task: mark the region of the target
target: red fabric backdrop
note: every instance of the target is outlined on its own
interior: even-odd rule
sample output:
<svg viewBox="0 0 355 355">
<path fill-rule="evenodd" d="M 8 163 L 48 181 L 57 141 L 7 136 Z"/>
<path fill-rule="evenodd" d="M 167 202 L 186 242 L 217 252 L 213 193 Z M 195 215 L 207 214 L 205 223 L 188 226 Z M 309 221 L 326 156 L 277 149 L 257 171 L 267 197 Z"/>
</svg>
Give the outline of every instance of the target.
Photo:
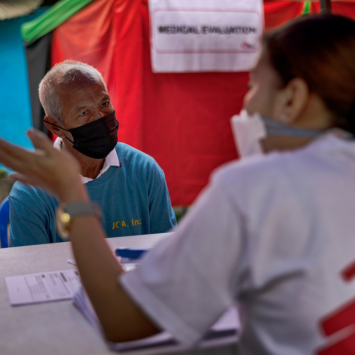
<svg viewBox="0 0 355 355">
<path fill-rule="evenodd" d="M 332 13 L 348 17 L 355 19 L 355 1 L 353 0 L 349 0 L 351 1 L 340 1 L 332 2 L 331 5 Z M 312 11 L 312 13 L 319 13 L 320 9 L 320 3 L 316 2 L 318 3 L 312 3 L 311 7 Z"/>
<path fill-rule="evenodd" d="M 186 206 L 191 204 L 203 187 L 207 184 L 210 173 L 220 165 L 237 157 L 230 126 L 230 117 L 240 111 L 248 80 L 248 73 L 198 73 L 176 74 L 153 74 L 151 70 L 149 34 L 149 17 L 147 0 L 96 0 L 53 31 L 52 54 L 52 65 L 67 59 L 73 59 L 85 62 L 97 68 L 103 75 L 108 87 L 120 126 L 118 137 L 119 141 L 127 143 L 154 157 L 165 172 L 173 206 Z M 303 9 L 303 2 L 279 1 L 269 1 L 264 4 L 266 28 L 274 28 L 301 14 Z M 343 2 L 336 4 L 340 11 L 347 14 L 351 12 L 355 14 L 355 5 Z"/>
</svg>

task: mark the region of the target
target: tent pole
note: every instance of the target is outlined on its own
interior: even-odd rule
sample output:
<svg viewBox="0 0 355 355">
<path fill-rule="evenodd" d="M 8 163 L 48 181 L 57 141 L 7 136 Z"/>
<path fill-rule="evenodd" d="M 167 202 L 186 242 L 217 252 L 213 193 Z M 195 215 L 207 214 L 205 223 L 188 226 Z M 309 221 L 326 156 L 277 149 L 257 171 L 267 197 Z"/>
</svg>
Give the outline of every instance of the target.
<svg viewBox="0 0 355 355">
<path fill-rule="evenodd" d="M 330 13 L 331 11 L 331 0 L 320 0 L 321 12 L 323 13 L 327 12 Z"/>
</svg>

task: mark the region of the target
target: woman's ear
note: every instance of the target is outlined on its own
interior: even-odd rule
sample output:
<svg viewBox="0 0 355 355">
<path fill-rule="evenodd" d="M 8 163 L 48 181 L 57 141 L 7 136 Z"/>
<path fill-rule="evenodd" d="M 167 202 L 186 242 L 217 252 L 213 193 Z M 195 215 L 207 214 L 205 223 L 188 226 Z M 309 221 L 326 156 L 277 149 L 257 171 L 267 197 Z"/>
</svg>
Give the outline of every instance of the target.
<svg viewBox="0 0 355 355">
<path fill-rule="evenodd" d="M 302 114 L 306 108 L 309 100 L 309 91 L 308 87 L 306 83 L 303 79 L 299 78 L 293 78 L 287 85 L 284 89 L 283 98 L 283 106 L 280 115 L 279 120 L 285 123 L 289 124 L 293 124 L 297 122 L 301 118 Z"/>
<path fill-rule="evenodd" d="M 63 130 L 57 127 L 55 126 L 57 126 L 61 127 L 61 123 L 59 122 L 51 116 L 48 116 L 48 115 L 44 117 L 44 123 L 49 131 L 53 134 L 61 138 L 65 138 L 65 134 Z"/>
</svg>

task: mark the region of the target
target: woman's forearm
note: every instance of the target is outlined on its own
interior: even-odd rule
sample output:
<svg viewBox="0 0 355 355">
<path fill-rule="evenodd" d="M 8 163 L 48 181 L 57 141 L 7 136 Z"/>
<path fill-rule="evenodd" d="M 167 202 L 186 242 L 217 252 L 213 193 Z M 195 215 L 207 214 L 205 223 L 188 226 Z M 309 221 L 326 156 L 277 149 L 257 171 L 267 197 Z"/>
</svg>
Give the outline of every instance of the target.
<svg viewBox="0 0 355 355">
<path fill-rule="evenodd" d="M 100 223 L 95 216 L 85 215 L 74 217 L 71 227 L 71 240 L 73 252 L 82 281 L 84 287 L 90 299 L 102 326 L 105 334 L 108 339 L 115 342 L 122 341 L 127 341 L 137 339 L 157 333 L 158 329 L 150 322 L 135 304 L 120 285 L 118 281 L 119 276 L 124 272 L 105 240 L 105 234 Z M 89 201 L 88 195 L 83 185 L 78 185 L 76 190 L 64 197 L 65 202 L 84 201 Z"/>
</svg>

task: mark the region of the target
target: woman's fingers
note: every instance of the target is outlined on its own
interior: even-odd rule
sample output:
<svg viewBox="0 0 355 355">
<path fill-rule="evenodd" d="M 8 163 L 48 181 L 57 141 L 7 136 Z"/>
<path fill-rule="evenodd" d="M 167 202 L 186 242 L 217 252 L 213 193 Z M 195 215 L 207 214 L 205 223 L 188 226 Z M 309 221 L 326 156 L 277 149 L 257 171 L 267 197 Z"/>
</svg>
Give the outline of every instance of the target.
<svg viewBox="0 0 355 355">
<path fill-rule="evenodd" d="M 48 150 L 48 146 L 45 141 L 45 144 L 39 144 L 40 146 L 41 152 L 32 152 L 12 144 L 0 138 L 0 163 L 8 167 L 13 170 L 23 174 L 27 176 L 35 173 L 36 170 L 41 170 L 41 162 L 48 153 L 41 148 L 44 147 Z M 38 142 L 37 135 L 34 140 L 38 146 Z M 43 141 L 42 136 L 38 141 Z"/>
<path fill-rule="evenodd" d="M 21 182 L 25 184 L 33 184 L 33 181 L 26 176 L 22 174 L 18 173 L 14 173 L 9 175 L 9 178 L 15 181 L 17 181 Z"/>
<path fill-rule="evenodd" d="M 23 152 L 24 152 L 24 149 L 14 145 L 5 140 L 1 138 L 0 139 L 0 150 L 2 154 L 10 157 L 15 157 L 19 158 L 21 157 Z"/>
<path fill-rule="evenodd" d="M 0 138 L 0 162 L 4 165 L 8 167 L 13 170 L 18 171 L 25 169 L 28 163 L 29 154 L 34 154 L 29 152 L 22 148 L 16 146 Z"/>
<path fill-rule="evenodd" d="M 41 133 L 29 130 L 28 135 L 37 151 L 31 152 L 10 143 L 0 138 L 0 162 L 18 173 L 11 178 L 24 183 L 38 186 L 46 189 L 59 196 L 65 196 L 66 192 L 69 191 L 73 183 L 81 182 L 79 176 L 80 167 L 77 161 L 68 153 L 59 151 L 52 147 L 52 142 L 46 136 Z"/>
<path fill-rule="evenodd" d="M 52 153 L 55 148 L 53 148 L 53 142 L 43 133 L 39 131 L 34 129 L 35 130 L 28 130 L 27 134 L 33 144 L 35 148 L 43 150 L 48 153 Z"/>
</svg>

